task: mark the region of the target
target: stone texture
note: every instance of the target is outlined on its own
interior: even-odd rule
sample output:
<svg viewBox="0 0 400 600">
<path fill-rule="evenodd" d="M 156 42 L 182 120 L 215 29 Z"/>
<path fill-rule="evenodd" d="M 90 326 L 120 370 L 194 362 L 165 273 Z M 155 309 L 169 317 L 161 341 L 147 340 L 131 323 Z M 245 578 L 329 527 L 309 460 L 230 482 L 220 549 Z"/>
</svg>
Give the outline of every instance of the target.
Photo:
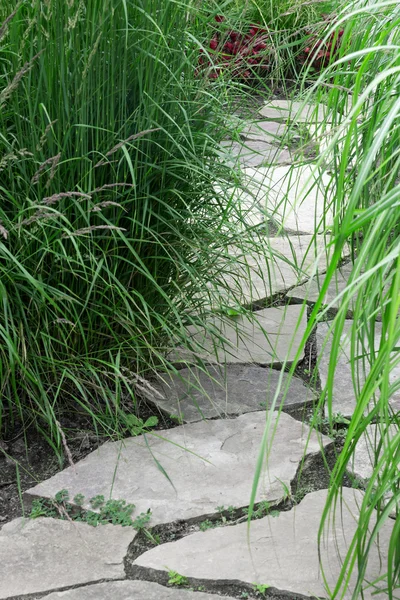
<svg viewBox="0 0 400 600">
<path fill-rule="evenodd" d="M 330 202 L 332 190 L 327 191 L 327 187 L 332 178 L 326 173 L 316 172 L 314 165 L 304 165 L 299 167 L 288 166 L 248 168 L 244 169 L 247 180 L 247 187 L 255 202 L 259 202 L 263 207 L 266 216 L 280 224 L 288 230 L 313 234 L 317 232 L 323 233 L 333 222 L 332 210 L 325 211 L 325 205 L 324 198 L 326 194 Z"/>
<path fill-rule="evenodd" d="M 299 101 L 281 100 L 272 100 L 260 109 L 260 114 L 267 119 L 281 120 L 285 121 L 290 120 L 294 120 L 295 122 L 308 123 L 323 121 L 325 116 L 327 115 L 327 107 L 319 102 L 318 106 L 305 104 Z"/>
<path fill-rule="evenodd" d="M 268 142 L 250 139 L 242 143 L 227 141 L 222 143 L 224 150 L 222 155 L 231 165 L 254 166 L 258 166 L 264 164 L 291 164 L 293 158 L 288 150 L 282 150 L 273 145 Z"/>
<path fill-rule="evenodd" d="M 77 493 L 82 493 L 88 499 L 99 494 L 136 504 L 136 514 L 152 509 L 151 525 L 166 523 L 181 519 L 203 519 L 216 512 L 216 507 L 223 505 L 241 507 L 248 505 L 256 465 L 266 421 L 265 411 L 242 415 L 234 419 L 204 421 L 142 436 L 105 444 L 72 467 L 66 469 L 28 491 L 25 497 L 30 498 L 37 496 L 52 497 L 61 489 L 68 489 L 72 498 Z M 308 443 L 309 428 L 283 412 L 279 418 L 273 443 L 268 471 L 257 494 L 257 501 L 265 499 L 271 502 L 282 498 L 284 494 L 283 484 L 289 485 L 305 452 L 313 453 L 330 443 L 329 438 L 312 434 Z M 276 411 L 272 416 L 272 427 L 277 417 Z M 170 479 L 159 469 L 160 464 Z"/>
<path fill-rule="evenodd" d="M 188 590 L 176 588 L 168 588 L 151 582 L 143 581 L 120 581 L 116 582 L 108 582 L 84 587 L 61 592 L 57 592 L 44 596 L 45 600 L 219 600 L 221 596 L 199 592 L 194 593 Z M 234 600 L 231 597 L 223 596 L 227 600 Z"/>
<path fill-rule="evenodd" d="M 257 121 L 246 126 L 241 132 L 241 136 L 248 141 L 253 140 L 253 141 L 257 140 L 261 142 L 278 145 L 282 145 L 282 141 L 286 136 L 288 140 L 292 137 L 297 135 L 297 132 L 288 129 L 286 125 L 282 123 L 270 121 Z"/>
<path fill-rule="evenodd" d="M 324 236 L 318 236 L 315 240 L 311 235 L 293 236 L 287 237 L 270 237 L 264 245 L 264 252 L 247 252 L 244 248 L 232 247 L 229 252 L 237 257 L 238 265 L 232 268 L 232 272 L 222 272 L 220 276 L 220 293 L 227 305 L 234 304 L 250 304 L 259 302 L 277 293 L 285 291 L 313 275 L 317 269 L 320 273 L 326 270 L 327 264 L 331 250 L 326 245 L 327 241 Z"/>
<path fill-rule="evenodd" d="M 40 518 L 33 520 L 19 518 L 5 525 L 0 532 L 0 599 L 27 594 L 33 594 L 53 590 L 58 588 L 109 579 L 118 579 L 124 577 L 124 567 L 123 560 L 135 535 L 133 528 L 124 528 L 120 526 L 106 525 L 95 528 L 83 523 L 64 521 L 48 518 Z"/>
<path fill-rule="evenodd" d="M 337 301 L 337 296 L 344 291 L 347 285 L 349 277 L 354 266 L 351 262 L 340 267 L 332 279 L 330 283 L 325 297 L 324 304 L 329 306 L 332 302 L 331 308 L 335 308 L 338 309 L 341 303 L 341 297 Z M 294 288 L 287 293 L 287 297 L 303 302 L 305 300 L 310 303 L 315 303 L 319 296 L 320 290 L 325 282 L 325 276 L 311 278 L 308 282 Z M 351 307 L 356 300 L 355 298 L 352 300 Z M 348 311 L 349 315 L 353 312 L 350 308 Z"/>
<path fill-rule="evenodd" d="M 356 394 L 353 384 L 350 363 L 350 343 L 351 329 L 354 321 L 346 320 L 344 326 L 341 338 L 341 346 L 336 367 L 333 389 L 333 396 L 332 409 L 334 413 L 340 413 L 346 416 L 351 416 L 355 410 L 356 404 Z M 332 322 L 320 323 L 317 327 L 317 353 L 320 358 L 318 367 L 322 388 L 326 385 L 330 361 L 330 355 L 332 344 L 332 334 L 328 335 Z M 392 408 L 396 411 L 400 411 L 400 389 L 393 394 L 389 402 Z M 378 349 L 382 331 L 382 327 L 381 323 L 376 323 L 375 334 L 375 339 L 376 349 Z M 400 365 L 398 365 L 391 371 L 390 380 L 392 383 L 400 377 Z M 365 376 L 362 372 L 362 359 L 359 360 L 360 369 L 359 380 L 361 386 L 365 381 Z M 370 371 L 366 364 L 366 375 Z M 325 339 L 328 340 L 324 348 Z"/>
<path fill-rule="evenodd" d="M 266 406 L 270 407 L 273 401 L 282 376 L 281 388 L 275 405 L 277 409 L 283 401 L 282 410 L 290 414 L 301 414 L 304 408 L 313 404 L 315 397 L 299 378 L 293 377 L 289 383 L 287 374 L 275 370 L 254 365 L 228 365 L 226 369 L 211 366 L 205 371 L 198 368 L 180 370 L 177 374 L 161 374 L 158 382 L 152 384 L 161 394 L 164 399 L 155 398 L 154 402 L 163 413 L 177 415 L 185 422 L 195 422 L 205 418 L 209 419 L 243 414 L 249 412 L 257 411 Z"/>
<path fill-rule="evenodd" d="M 376 465 L 374 454 L 378 449 L 380 443 L 382 444 L 377 461 L 381 458 L 387 443 L 399 432 L 399 428 L 393 425 L 387 429 L 381 425 L 374 424 L 367 426 L 365 432 L 357 443 L 353 456 L 347 468 L 355 475 L 366 480 L 370 478 Z"/>
<path fill-rule="evenodd" d="M 277 518 L 267 517 L 252 522 L 250 532 L 250 545 L 249 549 L 247 523 L 213 529 L 187 536 L 175 542 L 156 547 L 137 558 L 134 564 L 139 566 L 157 570 L 174 569 L 184 576 L 212 580 L 238 580 L 250 583 L 264 583 L 278 589 L 307 596 L 328 597 L 319 568 L 318 551 L 318 529 L 327 496 L 326 489 L 307 495 L 301 503 L 289 512 L 282 512 Z M 357 528 L 358 505 L 362 502 L 362 492 L 343 488 L 343 504 L 337 506 L 335 527 L 332 523 L 333 513 L 321 542 L 321 558 L 328 585 L 334 587 L 340 571 L 341 561 Z M 381 568 L 385 570 L 385 562 L 392 523 L 388 522 L 382 528 L 379 540 L 381 553 L 374 545 L 371 550 L 366 577 L 372 579 L 378 576 Z M 370 587 L 365 593 L 364 599 L 387 598 L 382 594 L 372 596 Z M 350 600 L 353 582 L 351 578 L 350 588 L 344 594 L 345 600 Z"/>
<path fill-rule="evenodd" d="M 244 315 L 223 319 L 216 316 L 208 325 L 216 332 L 212 334 L 202 328 L 193 325 L 188 327 L 188 332 L 191 337 L 192 350 L 179 346 L 169 354 L 169 360 L 179 363 L 193 363 L 197 358 L 212 364 L 249 363 L 277 366 L 285 362 L 290 363 L 294 360 L 306 328 L 307 316 L 301 305 L 294 305 L 260 310 L 250 316 Z"/>
</svg>

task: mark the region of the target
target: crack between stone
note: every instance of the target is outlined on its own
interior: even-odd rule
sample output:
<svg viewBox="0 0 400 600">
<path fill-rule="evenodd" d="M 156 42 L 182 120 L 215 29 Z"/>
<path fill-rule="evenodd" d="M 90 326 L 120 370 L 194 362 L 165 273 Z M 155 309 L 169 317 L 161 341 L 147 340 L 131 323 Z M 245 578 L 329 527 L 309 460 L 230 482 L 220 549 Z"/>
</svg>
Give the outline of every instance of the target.
<svg viewBox="0 0 400 600">
<path fill-rule="evenodd" d="M 52 588 L 46 591 L 26 594 L 22 594 L 14 596 L 9 596 L 3 600 L 38 600 L 47 596 L 53 593 L 61 592 L 84 588 L 98 584 L 115 582 L 122 581 L 126 581 L 127 577 L 122 577 L 120 578 L 105 578 L 77 584 L 73 584 L 68 586 L 64 586 Z"/>
<path fill-rule="evenodd" d="M 243 598 L 243 593 L 248 594 L 248 598 L 252 598 L 260 600 L 260 596 L 254 588 L 252 584 L 239 580 L 224 580 L 202 579 L 191 577 L 186 577 L 188 582 L 187 586 L 172 586 L 168 585 L 169 576 L 167 571 L 163 571 L 156 569 L 136 565 L 132 565 L 130 571 L 127 575 L 127 580 L 144 581 L 153 582 L 172 589 L 183 589 L 211 594 L 222 597 L 227 596 L 235 598 Z M 324 600 L 323 598 L 312 596 L 307 596 L 293 592 L 272 587 L 266 589 L 266 592 L 262 597 L 267 600 Z"/>
</svg>

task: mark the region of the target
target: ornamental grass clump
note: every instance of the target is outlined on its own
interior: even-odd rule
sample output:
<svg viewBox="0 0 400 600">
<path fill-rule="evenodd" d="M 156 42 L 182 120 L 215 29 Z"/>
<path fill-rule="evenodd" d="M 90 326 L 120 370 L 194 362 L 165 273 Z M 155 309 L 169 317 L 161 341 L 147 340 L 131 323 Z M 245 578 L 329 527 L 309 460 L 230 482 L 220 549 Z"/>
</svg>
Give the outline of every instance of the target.
<svg viewBox="0 0 400 600">
<path fill-rule="evenodd" d="M 167 350 L 178 343 L 191 344 L 185 327 L 192 322 L 201 323 L 210 310 L 216 274 L 233 260 L 225 250 L 237 232 L 238 214 L 226 190 L 238 177 L 219 161 L 218 142 L 225 134 L 221 87 L 212 91 L 193 74 L 199 51 L 191 2 L 143 0 L 134 3 L 123 0 L 37 0 L 17 4 L 7 0 L 0 6 L 0 267 L 0 432 L 6 436 L 31 425 L 37 428 L 60 455 L 62 443 L 61 414 L 76 412 L 101 434 L 116 435 L 129 429 L 129 414 L 136 409 L 137 394 L 152 396 L 152 387 L 146 383 L 149 375 L 158 368 L 168 368 Z"/>
</svg>

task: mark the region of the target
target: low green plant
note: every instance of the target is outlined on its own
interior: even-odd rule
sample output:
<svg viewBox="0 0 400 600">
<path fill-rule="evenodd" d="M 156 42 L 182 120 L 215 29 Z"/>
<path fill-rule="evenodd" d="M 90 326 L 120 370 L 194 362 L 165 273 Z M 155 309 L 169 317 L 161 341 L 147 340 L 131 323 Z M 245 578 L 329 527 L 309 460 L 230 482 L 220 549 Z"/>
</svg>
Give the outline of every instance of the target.
<svg viewBox="0 0 400 600">
<path fill-rule="evenodd" d="M 172 586 L 182 587 L 188 585 L 188 581 L 187 577 L 184 576 L 173 570 L 168 570 L 168 584 Z"/>
<path fill-rule="evenodd" d="M 270 586 L 270 585 L 265 584 L 261 584 L 253 583 L 254 590 L 255 590 L 258 595 L 265 595 L 265 593 Z"/>
<path fill-rule="evenodd" d="M 45 498 L 34 499 L 29 517 L 31 518 L 46 517 L 57 517 L 74 521 L 86 522 L 88 524 L 95 527 L 108 524 L 119 525 L 126 527 L 131 527 L 138 531 L 143 531 L 154 543 L 158 543 L 157 538 L 147 530 L 147 526 L 151 518 L 151 513 L 150 509 L 145 513 L 141 513 L 134 519 L 132 518 L 135 508 L 134 504 L 127 503 L 123 500 L 110 499 L 106 501 L 103 495 L 97 495 L 89 500 L 90 505 L 95 510 L 84 510 L 81 508 L 85 502 L 85 498 L 83 494 L 78 494 L 74 496 L 75 506 L 69 502 L 70 496 L 68 490 L 63 489 L 55 494 L 54 500 Z M 80 507 L 78 511 L 76 507 Z"/>
<path fill-rule="evenodd" d="M 204 532 L 205 531 L 216 527 L 218 523 L 208 520 L 204 520 L 206 521 L 201 522 L 199 526 L 200 530 Z"/>
</svg>

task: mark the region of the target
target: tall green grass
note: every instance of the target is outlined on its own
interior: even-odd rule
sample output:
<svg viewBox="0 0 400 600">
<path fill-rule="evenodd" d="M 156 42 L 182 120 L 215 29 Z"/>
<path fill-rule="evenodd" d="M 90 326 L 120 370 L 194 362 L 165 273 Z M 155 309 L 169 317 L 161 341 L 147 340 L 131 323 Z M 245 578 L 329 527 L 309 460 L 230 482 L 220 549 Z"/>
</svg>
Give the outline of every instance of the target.
<svg viewBox="0 0 400 600">
<path fill-rule="evenodd" d="M 348 308 L 354 312 L 351 336 L 350 363 L 356 404 L 341 451 L 332 472 L 328 501 L 320 526 L 320 538 L 322 543 L 325 530 L 331 526 L 330 516 L 333 509 L 340 515 L 340 492 L 346 472 L 350 467 L 357 443 L 366 434 L 371 423 L 379 424 L 379 434 L 373 442 L 373 472 L 366 489 L 360 511 L 357 531 L 343 560 L 342 572 L 334 588 L 327 591 L 329 598 L 341 598 L 346 593 L 350 574 L 356 575 L 356 584 L 350 588 L 354 600 L 363 598 L 363 589 L 380 590 L 391 599 L 397 597 L 400 584 L 400 523 L 399 519 L 400 479 L 399 379 L 393 378 L 393 370 L 400 365 L 400 25 L 400 8 L 398 2 L 358 0 L 349 4 L 325 32 L 326 40 L 339 26 L 345 29 L 338 59 L 321 75 L 310 90 L 308 72 L 304 72 L 304 102 L 325 103 L 329 108 L 329 115 L 317 132 L 325 142 L 324 150 L 316 166 L 328 166 L 336 194 L 326 196 L 326 211 L 333 207 L 335 216 L 332 231 L 333 255 L 318 299 L 311 313 L 304 343 L 318 322 L 327 318 L 328 308 L 324 303 L 327 286 L 333 281 L 346 244 L 350 243 L 352 250 L 352 272 L 347 286 L 340 299 L 340 307 L 332 323 L 332 345 L 327 383 L 314 416 L 315 424 L 324 405 L 329 417 L 333 419 L 333 400 L 338 356 Z M 390 522 L 393 527 L 382 579 L 366 583 L 366 569 L 371 545 L 379 539 L 379 532 Z M 268 418 L 263 448 L 261 452 L 253 489 L 253 499 L 266 452 L 274 435 Z M 378 322 L 382 328 L 381 338 L 376 333 Z M 389 521 L 391 512 L 397 520 Z"/>
<path fill-rule="evenodd" d="M 166 349 L 177 342 L 188 343 L 185 325 L 203 319 L 212 303 L 213 284 L 223 263 L 231 260 L 224 251 L 237 232 L 233 206 L 224 190 L 236 178 L 218 159 L 218 142 L 225 134 L 223 83 L 212 86 L 195 75 L 199 46 L 197 18 L 190 1 L 128 0 L 39 0 L 1 3 L 0 85 L 0 432 L 9 435 L 15 428 L 35 426 L 58 453 L 61 445 L 60 415 L 71 410 L 89 418 L 99 432 L 114 435 L 125 428 L 128 414 L 135 410 L 137 394 L 151 394 L 151 388 L 142 378 L 167 365 Z"/>
</svg>

